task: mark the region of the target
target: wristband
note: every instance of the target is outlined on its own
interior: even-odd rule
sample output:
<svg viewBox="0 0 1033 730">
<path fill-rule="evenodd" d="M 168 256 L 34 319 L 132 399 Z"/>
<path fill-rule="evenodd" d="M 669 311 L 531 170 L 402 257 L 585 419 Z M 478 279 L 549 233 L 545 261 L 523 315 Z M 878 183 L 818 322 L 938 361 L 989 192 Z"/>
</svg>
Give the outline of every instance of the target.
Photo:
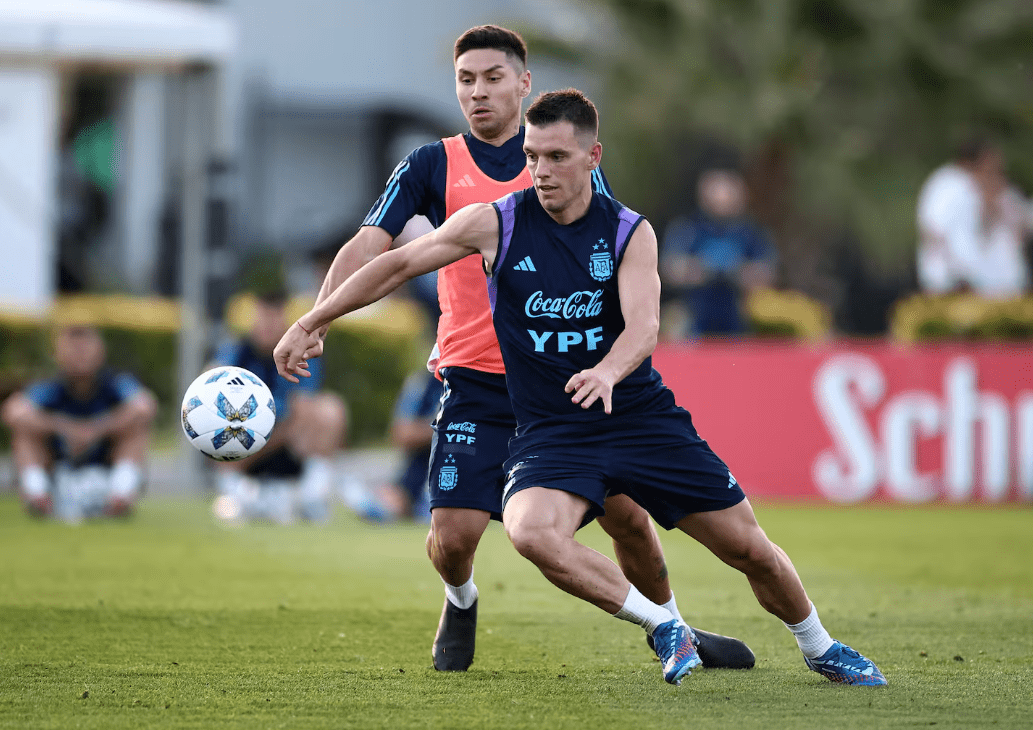
<svg viewBox="0 0 1033 730">
<path fill-rule="evenodd" d="M 299 319 L 296 323 L 304 332 L 310 336 L 312 335 L 312 332 L 308 330 L 302 325 L 301 326 L 300 321 Z"/>
</svg>

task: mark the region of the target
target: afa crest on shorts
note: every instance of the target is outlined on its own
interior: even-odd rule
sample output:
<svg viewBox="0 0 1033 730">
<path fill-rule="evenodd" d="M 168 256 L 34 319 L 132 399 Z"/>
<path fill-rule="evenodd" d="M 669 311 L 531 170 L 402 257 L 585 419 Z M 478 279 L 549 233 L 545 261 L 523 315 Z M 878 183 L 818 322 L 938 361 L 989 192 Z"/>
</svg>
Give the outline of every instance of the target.
<svg viewBox="0 0 1033 730">
<path fill-rule="evenodd" d="M 609 280 L 613 273 L 613 264 L 609 251 L 600 253 L 593 253 L 590 257 L 589 271 L 593 279 L 601 282 Z"/>
<path fill-rule="evenodd" d="M 458 482 L 458 471 L 456 466 L 442 466 L 439 472 L 439 489 L 446 491 L 450 490 L 456 487 Z"/>
</svg>

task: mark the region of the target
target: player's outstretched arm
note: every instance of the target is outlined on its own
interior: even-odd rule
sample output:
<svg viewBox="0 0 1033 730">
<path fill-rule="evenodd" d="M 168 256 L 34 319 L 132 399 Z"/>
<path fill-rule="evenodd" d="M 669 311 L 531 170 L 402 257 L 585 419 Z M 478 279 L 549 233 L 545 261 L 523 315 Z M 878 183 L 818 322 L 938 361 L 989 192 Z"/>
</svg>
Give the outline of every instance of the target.
<svg viewBox="0 0 1033 730">
<path fill-rule="evenodd" d="M 489 204 L 475 204 L 462 209 L 450 218 L 439 228 L 401 247 L 378 256 L 362 267 L 289 328 L 273 352 L 279 374 L 292 382 L 299 382 L 296 375 L 308 376 L 304 360 L 321 352 L 319 331 L 335 319 L 381 299 L 409 280 L 476 253 L 483 257 L 488 267 L 493 264 L 498 240 L 498 219 L 494 208 Z"/>
<path fill-rule="evenodd" d="M 325 277 L 316 300 L 317 305 L 323 301 L 356 271 L 390 248 L 393 240 L 391 235 L 385 230 L 376 226 L 362 226 L 356 234 L 343 245 L 336 255 Z"/>
<path fill-rule="evenodd" d="M 316 305 L 320 304 L 342 283 L 357 270 L 391 247 L 393 240 L 390 233 L 378 226 L 364 226 L 340 248 L 329 268 L 316 299 Z M 322 354 L 322 342 L 320 342 L 313 354 L 317 356 Z M 325 326 L 319 332 L 321 339 L 325 338 L 328 330 Z"/>
<path fill-rule="evenodd" d="M 580 372 L 571 377 L 566 386 L 566 392 L 573 392 L 572 401 L 587 408 L 601 398 L 606 413 L 612 413 L 612 388 L 638 367 L 655 350 L 659 328 L 660 281 L 657 269 L 657 242 L 655 234 L 648 221 L 643 220 L 630 238 L 618 272 L 618 285 L 625 328 L 615 341 L 609 353 L 594 367 Z"/>
</svg>

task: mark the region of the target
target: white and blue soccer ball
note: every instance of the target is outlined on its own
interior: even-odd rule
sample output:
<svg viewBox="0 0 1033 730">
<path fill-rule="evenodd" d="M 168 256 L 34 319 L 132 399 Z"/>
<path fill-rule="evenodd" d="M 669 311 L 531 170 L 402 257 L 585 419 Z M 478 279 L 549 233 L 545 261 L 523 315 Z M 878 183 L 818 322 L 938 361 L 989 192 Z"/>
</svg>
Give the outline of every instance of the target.
<svg viewBox="0 0 1033 730">
<path fill-rule="evenodd" d="M 273 429 L 276 416 L 275 403 L 270 390 L 258 376 L 243 368 L 223 365 L 203 373 L 191 383 L 184 396 L 182 407 L 182 426 L 185 435 L 192 445 L 208 457 L 220 461 L 235 461 L 256 453 L 264 447 Z"/>
</svg>

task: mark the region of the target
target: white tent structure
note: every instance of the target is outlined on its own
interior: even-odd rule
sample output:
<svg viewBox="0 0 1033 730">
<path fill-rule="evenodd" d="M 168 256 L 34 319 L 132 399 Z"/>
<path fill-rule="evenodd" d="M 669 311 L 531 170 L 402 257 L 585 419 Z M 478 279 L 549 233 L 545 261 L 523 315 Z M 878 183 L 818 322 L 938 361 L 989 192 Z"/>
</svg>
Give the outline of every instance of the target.
<svg viewBox="0 0 1033 730">
<path fill-rule="evenodd" d="M 163 0 L 0 0 L 0 55 L 9 61 L 13 58 L 29 59 L 47 62 L 75 59 L 94 62 L 181 64 L 194 62 L 219 63 L 232 51 L 234 38 L 233 26 L 224 10 L 180 1 Z"/>
<path fill-rule="evenodd" d="M 124 239 L 134 243 L 121 252 L 132 271 L 133 257 L 148 252 L 147 237 L 155 235 L 152 209 L 165 181 L 155 170 L 155 158 L 163 153 L 166 112 L 163 79 L 173 74 L 188 80 L 182 119 L 190 124 L 191 116 L 220 107 L 204 97 L 234 47 L 234 24 L 223 9 L 177 1 L 147 0 L 0 0 L 0 262 L 0 306 L 38 314 L 50 304 L 54 289 L 57 176 L 60 74 L 79 67 L 114 70 L 127 77 L 123 135 L 119 163 L 125 199 L 120 201 Z M 192 130 L 184 129 L 183 181 L 199 170 L 211 144 L 219 147 L 219 126 L 211 120 L 194 119 Z M 193 160 L 197 170 L 187 170 L 186 151 L 199 144 Z"/>
</svg>

